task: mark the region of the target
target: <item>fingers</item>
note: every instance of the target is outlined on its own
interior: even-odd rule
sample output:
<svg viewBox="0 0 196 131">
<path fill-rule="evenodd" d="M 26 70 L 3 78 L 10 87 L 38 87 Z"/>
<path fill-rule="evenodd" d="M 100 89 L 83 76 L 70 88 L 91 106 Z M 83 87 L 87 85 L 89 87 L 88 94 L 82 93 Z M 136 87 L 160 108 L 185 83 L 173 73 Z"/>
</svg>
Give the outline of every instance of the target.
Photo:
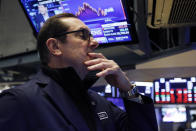
<svg viewBox="0 0 196 131">
<path fill-rule="evenodd" d="M 105 55 L 104 57 L 102 53 L 96 53 L 90 52 L 92 53 L 88 53 L 89 56 L 95 58 L 101 58 L 106 59 Z"/>
<path fill-rule="evenodd" d="M 83 62 L 88 66 L 89 66 L 101 63 L 102 62 L 106 62 L 108 60 L 104 59 L 99 58 L 91 60 L 90 60 Z"/>
<path fill-rule="evenodd" d="M 87 67 L 87 69 L 92 71 L 95 70 L 100 70 L 100 72 L 95 75 L 98 77 L 104 77 L 110 74 L 116 74 L 117 71 L 118 73 L 118 69 L 120 69 L 118 65 L 112 60 L 106 60 L 108 59 L 104 60 L 102 63 L 102 60 L 100 63 L 94 64 L 91 65 Z M 96 60 L 98 61 L 94 61 L 91 63 L 97 63 L 95 62 L 99 61 L 101 60 Z"/>
<path fill-rule="evenodd" d="M 115 73 L 119 71 L 118 70 L 119 66 L 112 60 L 109 60 L 104 56 L 100 53 L 88 53 L 88 54 L 92 59 L 84 62 L 87 67 L 88 70 L 92 71 L 96 70 L 100 70 L 100 72 L 95 75 L 98 77 L 102 77 L 106 76 L 110 74 L 117 74 Z"/>
<path fill-rule="evenodd" d="M 95 75 L 98 77 L 104 77 L 110 74 L 113 74 L 114 72 L 114 70 L 113 70 L 109 68 L 104 70 L 103 70 Z"/>
<path fill-rule="evenodd" d="M 88 55 L 92 58 L 94 59 L 89 60 L 84 62 L 88 69 L 91 70 L 101 70 L 105 69 L 109 67 L 110 63 L 107 62 L 111 61 L 107 59 L 100 53 L 88 53 Z"/>
<path fill-rule="evenodd" d="M 99 59 L 90 60 L 84 63 L 87 65 L 87 69 L 92 71 L 93 70 L 103 70 L 108 68 L 112 68 L 116 66 L 116 63 L 112 60 L 105 59 L 101 59 L 97 58 Z"/>
<path fill-rule="evenodd" d="M 103 70 L 107 68 L 110 68 L 111 67 L 110 62 L 101 62 L 87 67 L 89 70 Z"/>
<path fill-rule="evenodd" d="M 87 69 L 91 71 L 98 70 L 100 71 L 95 75 L 98 77 L 104 77 L 108 83 L 115 86 L 116 87 L 125 91 L 128 91 L 130 86 L 129 80 L 127 76 L 125 74 L 120 68 L 116 62 L 112 60 L 109 60 L 106 58 L 100 53 L 88 53 L 88 55 L 93 59 L 84 62 L 87 67 Z"/>
</svg>

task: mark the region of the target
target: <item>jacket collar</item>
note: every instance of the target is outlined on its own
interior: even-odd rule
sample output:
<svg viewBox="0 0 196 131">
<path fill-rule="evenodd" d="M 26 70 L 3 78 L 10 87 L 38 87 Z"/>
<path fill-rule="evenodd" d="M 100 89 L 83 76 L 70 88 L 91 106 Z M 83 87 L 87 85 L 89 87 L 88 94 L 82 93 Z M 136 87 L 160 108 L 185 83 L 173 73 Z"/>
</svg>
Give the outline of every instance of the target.
<svg viewBox="0 0 196 131">
<path fill-rule="evenodd" d="M 45 93 L 50 99 L 53 103 L 55 103 L 57 107 L 55 108 L 58 108 L 62 114 L 64 118 L 68 119 L 69 122 L 78 130 L 82 130 L 89 131 L 89 129 L 87 125 L 83 119 L 77 108 L 74 104 L 74 103 L 70 97 L 59 84 L 58 84 L 52 79 L 49 76 L 45 75 L 41 70 L 35 77 L 36 80 L 38 85 L 42 86 Z M 76 118 L 78 119 L 75 119 Z"/>
<path fill-rule="evenodd" d="M 84 79 L 85 80 L 81 80 L 79 76 L 76 72 L 72 67 L 62 68 L 56 69 L 52 69 L 46 66 L 42 66 L 42 71 L 45 74 L 49 76 L 59 84 L 63 87 L 67 86 L 67 85 L 71 85 L 73 90 L 81 92 L 86 91 L 98 80 L 98 77 L 96 77 L 96 71 L 92 71 L 88 73 Z M 66 85 L 64 85 L 65 83 Z"/>
</svg>

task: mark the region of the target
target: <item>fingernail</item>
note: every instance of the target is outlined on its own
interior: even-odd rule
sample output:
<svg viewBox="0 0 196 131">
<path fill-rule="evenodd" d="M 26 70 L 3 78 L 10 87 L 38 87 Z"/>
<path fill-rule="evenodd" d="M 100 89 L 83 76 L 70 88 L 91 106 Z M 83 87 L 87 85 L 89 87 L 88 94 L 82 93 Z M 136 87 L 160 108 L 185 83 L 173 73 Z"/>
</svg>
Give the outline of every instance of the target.
<svg viewBox="0 0 196 131">
<path fill-rule="evenodd" d="M 87 67 L 88 70 L 91 70 L 91 67 Z"/>
<path fill-rule="evenodd" d="M 93 52 L 89 52 L 88 54 L 95 54 Z"/>
</svg>

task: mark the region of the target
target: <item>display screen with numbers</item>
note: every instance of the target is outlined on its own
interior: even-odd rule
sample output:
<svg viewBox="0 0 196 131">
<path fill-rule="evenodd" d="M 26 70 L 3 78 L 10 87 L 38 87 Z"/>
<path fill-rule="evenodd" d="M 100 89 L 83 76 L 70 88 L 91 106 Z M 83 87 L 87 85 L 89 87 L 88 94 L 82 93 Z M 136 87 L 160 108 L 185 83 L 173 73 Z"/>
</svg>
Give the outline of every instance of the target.
<svg viewBox="0 0 196 131">
<path fill-rule="evenodd" d="M 130 11 L 128 7 L 130 2 L 126 2 L 125 0 L 87 0 L 83 1 L 77 0 L 19 0 L 34 30 L 37 34 L 45 21 L 50 17 L 57 14 L 62 13 L 70 13 L 74 14 L 81 20 L 89 27 L 94 38 L 98 43 L 102 45 L 113 44 L 117 44 L 124 43 L 122 44 L 137 43 L 137 37 L 135 27 L 133 20 L 133 12 Z"/>
<path fill-rule="evenodd" d="M 154 81 L 154 99 L 155 103 L 160 104 L 192 104 L 196 103 L 196 77 L 192 77 L 188 78 L 161 78 L 157 80 Z"/>
</svg>

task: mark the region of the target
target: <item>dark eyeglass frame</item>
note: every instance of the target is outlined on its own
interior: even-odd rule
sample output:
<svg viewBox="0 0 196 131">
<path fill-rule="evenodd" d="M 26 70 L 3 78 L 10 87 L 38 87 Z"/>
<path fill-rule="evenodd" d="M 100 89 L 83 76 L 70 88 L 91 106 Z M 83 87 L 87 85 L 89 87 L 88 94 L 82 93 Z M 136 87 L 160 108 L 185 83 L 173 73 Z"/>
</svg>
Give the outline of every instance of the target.
<svg viewBox="0 0 196 131">
<path fill-rule="evenodd" d="M 90 41 L 90 37 L 94 37 L 93 36 L 89 30 L 85 29 L 81 29 L 79 30 L 67 32 L 63 32 L 55 34 L 53 37 L 56 38 L 60 37 L 67 34 L 79 32 L 83 32 L 82 33 L 83 38 L 81 39 Z"/>
</svg>

